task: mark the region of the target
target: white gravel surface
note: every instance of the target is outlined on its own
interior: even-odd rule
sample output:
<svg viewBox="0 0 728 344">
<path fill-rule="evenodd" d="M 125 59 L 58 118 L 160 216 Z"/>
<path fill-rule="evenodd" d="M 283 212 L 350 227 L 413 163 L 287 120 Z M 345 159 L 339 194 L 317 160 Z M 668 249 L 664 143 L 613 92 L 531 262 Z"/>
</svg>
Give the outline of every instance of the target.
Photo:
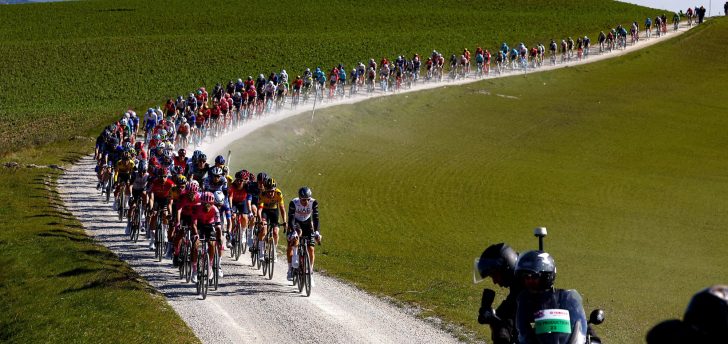
<svg viewBox="0 0 728 344">
<path fill-rule="evenodd" d="M 168 301 L 204 343 L 251 343 L 281 341 L 308 343 L 442 343 L 458 342 L 453 336 L 387 302 L 334 279 L 315 275 L 316 284 L 310 297 L 300 294 L 285 278 L 285 257 L 279 258 L 272 281 L 263 277 L 260 271 L 251 267 L 249 254 L 243 255 L 238 262 L 233 261 L 226 250 L 222 263 L 225 275 L 218 290 L 210 290 L 207 300 L 202 300 L 197 296 L 194 285 L 179 279 L 178 269 L 172 267 L 169 259 L 159 263 L 155 261 L 146 241 L 142 240 L 135 244 L 130 242 L 124 234 L 124 224 L 117 221 L 110 203 L 103 202 L 99 191 L 95 190 L 96 181 L 93 157 L 87 156 L 69 168 L 59 181 L 59 189 L 66 206 L 83 224 L 88 234 L 109 248 L 166 296 Z M 311 104 L 292 111 L 286 111 L 257 120 L 223 136 L 212 145 L 208 142 L 201 147 L 209 156 L 225 151 L 228 145 L 258 128 L 311 109 Z M 601 55 L 594 54 L 583 61 L 542 67 L 537 72 L 615 57 L 675 36 L 687 30 L 683 28 L 677 33 L 671 32 L 661 38 L 643 39 L 635 46 Z M 423 84 L 401 93 L 478 81 L 473 78 L 454 82 Z M 371 97 L 366 95 L 336 102 L 317 104 L 317 108 L 352 103 L 383 95 L 377 94 Z M 514 72 L 503 76 L 523 74 Z M 325 235 L 338 235 L 332 231 Z"/>
</svg>

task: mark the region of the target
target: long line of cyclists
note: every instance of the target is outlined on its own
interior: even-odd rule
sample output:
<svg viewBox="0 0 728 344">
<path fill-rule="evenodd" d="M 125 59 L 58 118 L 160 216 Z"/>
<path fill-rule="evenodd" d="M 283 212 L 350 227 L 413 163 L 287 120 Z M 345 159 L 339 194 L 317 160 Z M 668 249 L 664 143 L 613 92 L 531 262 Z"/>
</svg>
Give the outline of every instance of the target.
<svg viewBox="0 0 728 344">
<path fill-rule="evenodd" d="M 276 251 L 281 227 L 287 237 L 288 280 L 309 296 L 313 283 L 312 271 L 315 259 L 315 244 L 321 242 L 318 205 L 308 187 L 301 187 L 286 209 L 283 195 L 274 178 L 264 172 L 255 174 L 245 169 L 231 172 L 226 158 L 220 154 L 210 161 L 204 152 L 196 149 L 189 158 L 187 148 L 214 141 L 216 136 L 290 103 L 292 107 L 311 101 L 327 101 L 357 94 L 362 88 L 368 92 L 396 92 L 419 82 L 437 82 L 444 78 L 445 58 L 435 50 L 423 61 L 418 53 L 409 59 L 403 56 L 379 61 L 370 58 L 367 65 L 359 63 L 349 72 L 340 63 L 327 74 L 321 68 L 307 69 L 290 82 L 286 71 L 228 82 L 225 87 L 219 82 L 209 94 L 203 86 L 185 97 L 168 100 L 162 107 L 149 108 L 142 119 L 132 110 L 125 112 L 119 120 L 105 128 L 96 141 L 95 155 L 98 181 L 97 187 L 108 203 L 112 198 L 120 221 L 126 221 L 126 235 L 135 243 L 144 232 L 158 262 L 167 257 L 180 272 L 180 277 L 195 284 L 197 292 L 204 298 L 210 285 L 216 288 L 223 275 L 220 259 L 226 249 L 236 261 L 249 250 L 252 264 L 271 279 L 277 258 Z M 512 49 L 504 42 L 493 58 L 488 49 L 476 48 L 473 55 L 466 47 L 460 55 L 451 54 L 447 79 L 470 78 L 541 67 L 546 56 L 546 47 L 539 43 L 529 49 L 522 42 Z M 549 43 L 550 63 L 554 64 L 587 58 L 592 48 L 590 39 L 586 36 L 574 40 L 570 37 Z M 627 30 L 620 25 L 598 35 L 598 53 L 627 47 Z M 655 19 L 655 30 L 659 36 L 667 32 L 666 19 L 663 14 Z M 639 26 L 635 21 L 630 29 L 633 44 L 639 39 Z M 645 37 L 651 37 L 652 21 L 649 17 L 645 25 Z M 675 13 L 673 29 L 678 30 L 680 19 Z M 491 71 L 491 57 L 496 64 Z M 471 71 L 471 55 L 475 66 Z"/>
</svg>

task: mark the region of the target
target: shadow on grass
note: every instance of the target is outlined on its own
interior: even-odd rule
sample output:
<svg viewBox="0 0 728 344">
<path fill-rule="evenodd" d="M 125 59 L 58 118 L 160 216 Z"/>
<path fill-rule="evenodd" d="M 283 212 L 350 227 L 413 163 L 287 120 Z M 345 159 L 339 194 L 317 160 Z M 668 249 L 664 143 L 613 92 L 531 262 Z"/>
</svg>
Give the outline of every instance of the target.
<svg viewBox="0 0 728 344">
<path fill-rule="evenodd" d="M 59 229 L 54 229 L 36 234 L 38 237 L 47 238 L 62 238 L 67 239 L 74 242 L 86 242 L 90 243 L 94 241 L 90 238 L 82 234 L 70 232 L 70 231 Z"/>
</svg>

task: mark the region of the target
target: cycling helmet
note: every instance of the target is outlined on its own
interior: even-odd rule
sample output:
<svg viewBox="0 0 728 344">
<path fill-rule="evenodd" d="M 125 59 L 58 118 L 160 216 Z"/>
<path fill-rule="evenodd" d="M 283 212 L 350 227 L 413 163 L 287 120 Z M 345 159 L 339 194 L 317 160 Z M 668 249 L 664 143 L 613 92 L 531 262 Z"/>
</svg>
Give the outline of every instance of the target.
<svg viewBox="0 0 728 344">
<path fill-rule="evenodd" d="M 204 153 L 200 153 L 197 160 L 199 162 L 206 162 L 207 157 Z"/>
<path fill-rule="evenodd" d="M 235 173 L 235 179 L 244 180 L 250 179 L 249 178 L 251 173 L 244 169 Z"/>
<path fill-rule="evenodd" d="M 237 97 L 241 97 L 241 93 L 239 92 L 235 92 L 235 96 Z"/>
<path fill-rule="evenodd" d="M 263 172 L 261 172 L 257 174 L 257 180 L 261 182 L 265 182 L 264 181 L 269 178 L 268 177 L 267 173 Z"/>
<path fill-rule="evenodd" d="M 119 142 L 118 138 L 114 137 L 110 137 L 112 138 L 109 138 L 108 143 L 111 146 L 116 147 L 119 143 Z"/>
<path fill-rule="evenodd" d="M 260 79 L 264 79 L 265 78 L 263 74 L 259 74 L 258 78 Z"/>
<path fill-rule="evenodd" d="M 494 272 L 498 271 L 502 272 L 501 276 L 505 284 L 510 284 L 518 258 L 518 254 L 508 245 L 504 243 L 500 243 L 491 245 L 484 250 L 479 258 L 475 260 L 474 281 L 476 283 L 480 282 L 489 276 L 492 276 Z"/>
<path fill-rule="evenodd" d="M 183 148 L 182 148 L 178 150 L 178 156 L 186 156 L 186 150 Z"/>
<path fill-rule="evenodd" d="M 195 193 L 199 192 L 199 185 L 195 182 L 191 182 L 191 183 L 187 185 L 186 190 L 189 193 Z"/>
<path fill-rule="evenodd" d="M 135 143 L 134 147 L 136 150 L 140 150 L 143 149 L 143 142 L 141 141 L 139 141 Z"/>
<path fill-rule="evenodd" d="M 189 96 L 189 98 L 194 98 L 195 97 L 194 93 L 190 93 Z"/>
<path fill-rule="evenodd" d="M 217 164 L 224 165 L 226 161 L 225 162 L 225 158 L 221 155 L 218 155 L 215 159 L 215 163 Z"/>
<path fill-rule="evenodd" d="M 683 322 L 690 326 L 702 334 L 708 339 L 706 342 L 715 343 L 728 343 L 728 285 L 717 285 L 705 289 L 695 294 L 688 305 L 684 317 Z"/>
<path fill-rule="evenodd" d="M 158 175 L 163 178 L 167 178 L 169 174 L 169 168 L 165 167 L 160 167 L 158 171 Z"/>
<path fill-rule="evenodd" d="M 182 186 L 186 184 L 187 182 L 187 178 L 183 175 L 179 174 L 177 175 L 176 176 L 176 183 L 178 186 Z"/>
<path fill-rule="evenodd" d="M 306 68 L 305 72 L 310 73 L 310 68 Z"/>
<path fill-rule="evenodd" d="M 204 192 L 201 198 L 201 203 L 204 205 L 209 204 L 213 204 L 214 202 L 214 197 L 213 193 L 209 192 Z"/>
<path fill-rule="evenodd" d="M 237 83 L 243 83 L 243 81 L 240 77 L 237 81 Z"/>
<path fill-rule="evenodd" d="M 157 134 L 153 136 L 153 139 L 157 140 L 161 140 L 161 136 L 158 134 Z"/>
<path fill-rule="evenodd" d="M 131 142 L 125 142 L 123 146 L 124 149 L 128 151 L 129 150 L 133 148 L 133 146 Z"/>
<path fill-rule="evenodd" d="M 268 177 L 268 178 L 264 180 L 264 185 L 267 191 L 272 191 L 276 189 L 277 185 L 275 179 Z"/>
<path fill-rule="evenodd" d="M 166 138 L 168 133 L 167 132 L 165 129 L 163 129 L 160 131 L 160 135 L 162 138 Z"/>
<path fill-rule="evenodd" d="M 181 119 L 181 123 L 183 124 L 187 123 L 187 121 L 186 117 L 182 117 Z"/>
<path fill-rule="evenodd" d="M 210 174 L 214 176 L 222 176 L 224 172 L 223 173 L 223 169 L 219 167 L 214 167 L 210 170 Z"/>
<path fill-rule="evenodd" d="M 551 255 L 542 251 L 534 250 L 526 252 L 519 257 L 516 263 L 515 272 L 516 277 L 523 282 L 526 289 L 532 292 L 542 292 L 552 288 L 556 277 L 556 267 L 555 262 Z M 534 284 L 525 279 L 529 276 L 535 276 L 538 282 Z"/>
<path fill-rule="evenodd" d="M 223 192 L 219 190 L 214 192 L 214 203 L 219 206 L 224 204 L 225 198 L 225 196 Z"/>
<path fill-rule="evenodd" d="M 308 199 L 312 197 L 312 192 L 310 188 L 306 186 L 302 186 L 298 191 L 299 198 L 301 198 Z"/>
</svg>

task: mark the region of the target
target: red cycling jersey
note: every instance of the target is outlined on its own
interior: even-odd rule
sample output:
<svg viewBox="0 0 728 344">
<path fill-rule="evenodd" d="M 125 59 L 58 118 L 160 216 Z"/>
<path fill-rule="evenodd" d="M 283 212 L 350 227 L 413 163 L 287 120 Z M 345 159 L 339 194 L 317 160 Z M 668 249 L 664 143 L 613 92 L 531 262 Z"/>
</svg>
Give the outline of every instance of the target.
<svg viewBox="0 0 728 344">
<path fill-rule="evenodd" d="M 229 197 L 232 201 L 232 203 L 236 204 L 246 202 L 248 194 L 247 193 L 246 184 L 241 181 L 236 181 L 231 184 L 231 186 L 228 191 Z"/>
<path fill-rule="evenodd" d="M 211 206 L 209 210 L 205 210 L 205 206 L 200 204 L 201 205 L 196 205 L 193 214 L 193 221 L 196 221 L 198 225 L 209 225 L 216 224 L 220 223 L 220 213 L 216 206 Z"/>
<path fill-rule="evenodd" d="M 200 205 L 200 194 L 196 193 L 193 200 L 190 200 L 186 191 L 181 195 L 181 196 L 177 203 L 177 208 L 182 210 L 181 214 L 185 216 L 192 216 L 196 206 Z"/>
<path fill-rule="evenodd" d="M 150 184 L 149 189 L 154 195 L 155 198 L 168 198 L 170 194 L 170 190 L 176 185 L 169 177 L 163 182 L 161 179 L 157 178 Z"/>
</svg>

